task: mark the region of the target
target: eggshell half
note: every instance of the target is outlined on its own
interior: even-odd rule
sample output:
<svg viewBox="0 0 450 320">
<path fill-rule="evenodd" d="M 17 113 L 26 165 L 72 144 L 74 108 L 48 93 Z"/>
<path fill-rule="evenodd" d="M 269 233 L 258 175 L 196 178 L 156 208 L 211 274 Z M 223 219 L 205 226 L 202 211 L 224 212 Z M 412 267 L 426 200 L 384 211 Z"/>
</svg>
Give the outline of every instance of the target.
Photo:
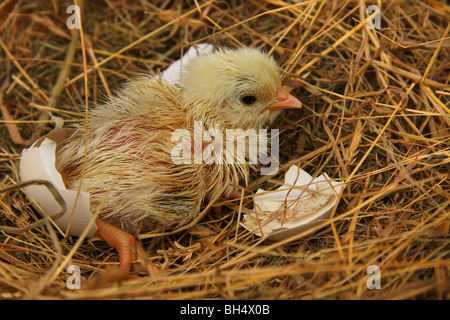
<svg viewBox="0 0 450 320">
<path fill-rule="evenodd" d="M 80 192 L 77 199 L 77 191 L 67 190 L 60 174 L 55 167 L 55 154 L 58 144 L 70 136 L 73 131 L 68 129 L 52 131 L 52 132 L 36 141 L 31 147 L 23 150 L 22 153 L 19 168 L 19 173 L 21 181 L 26 181 L 36 179 L 46 180 L 51 182 L 66 202 L 67 209 L 64 215 L 55 222 L 62 231 L 66 232 L 69 227 L 69 222 L 73 210 L 73 216 L 68 234 L 75 236 L 80 236 L 92 218 L 90 210 L 89 194 L 84 192 Z M 31 185 L 23 188 L 24 192 L 33 203 L 33 207 L 42 215 L 52 216 L 59 212 L 61 208 L 57 202 L 45 186 L 37 185 Z M 89 230 L 88 236 L 93 236 L 97 229 L 95 225 Z"/>
<path fill-rule="evenodd" d="M 267 239 L 277 241 L 285 239 L 299 233 L 309 230 L 329 219 L 332 211 L 337 202 L 343 184 L 331 180 L 326 173 L 314 179 L 305 171 L 294 165 L 286 172 L 284 185 L 273 191 L 267 192 L 261 188 L 256 192 L 254 200 L 254 208 L 252 213 L 244 215 L 241 225 L 251 232 L 259 236 L 267 236 Z"/>
</svg>

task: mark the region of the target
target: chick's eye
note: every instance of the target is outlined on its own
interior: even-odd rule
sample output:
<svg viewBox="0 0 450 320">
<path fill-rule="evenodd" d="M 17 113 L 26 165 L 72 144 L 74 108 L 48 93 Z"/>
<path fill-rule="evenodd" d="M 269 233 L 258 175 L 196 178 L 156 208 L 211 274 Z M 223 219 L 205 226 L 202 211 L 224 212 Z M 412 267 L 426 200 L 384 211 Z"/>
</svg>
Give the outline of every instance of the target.
<svg viewBox="0 0 450 320">
<path fill-rule="evenodd" d="M 241 97 L 241 102 L 246 105 L 251 105 L 255 103 L 257 99 L 254 95 L 246 95 Z"/>
</svg>

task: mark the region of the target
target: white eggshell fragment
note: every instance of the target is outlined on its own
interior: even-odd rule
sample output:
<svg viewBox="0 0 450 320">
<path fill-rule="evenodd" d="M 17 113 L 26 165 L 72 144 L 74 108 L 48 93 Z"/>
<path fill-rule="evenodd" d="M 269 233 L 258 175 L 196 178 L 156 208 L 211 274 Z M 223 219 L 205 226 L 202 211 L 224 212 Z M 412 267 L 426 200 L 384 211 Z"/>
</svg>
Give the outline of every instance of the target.
<svg viewBox="0 0 450 320">
<path fill-rule="evenodd" d="M 58 144 L 63 142 L 71 133 L 71 129 L 65 129 L 52 132 L 36 141 L 31 147 L 23 150 L 22 153 L 19 168 L 19 173 L 21 181 L 27 181 L 37 179 L 47 180 L 52 183 L 65 201 L 67 209 L 64 215 L 55 222 L 62 231 L 66 232 L 70 225 L 69 234 L 75 236 L 80 236 L 92 218 L 90 210 L 89 194 L 84 192 L 80 192 L 77 198 L 77 191 L 67 190 L 60 174 L 55 167 L 55 154 Z M 32 185 L 22 188 L 30 200 L 31 199 L 36 210 L 42 215 L 53 216 L 61 210 L 60 206 L 45 186 L 39 185 Z M 93 236 L 97 229 L 94 225 L 89 231 L 88 236 Z M 70 220 L 73 210 L 73 217 L 70 223 Z"/>
<path fill-rule="evenodd" d="M 312 228 L 317 225 L 329 219 L 332 209 L 336 204 L 343 184 L 331 180 L 326 173 L 314 179 L 308 173 L 294 165 L 286 172 L 284 185 L 273 191 L 258 190 L 255 195 L 253 212 L 245 215 L 241 225 L 253 233 L 259 236 L 267 236 L 267 239 L 279 241 Z"/>
</svg>

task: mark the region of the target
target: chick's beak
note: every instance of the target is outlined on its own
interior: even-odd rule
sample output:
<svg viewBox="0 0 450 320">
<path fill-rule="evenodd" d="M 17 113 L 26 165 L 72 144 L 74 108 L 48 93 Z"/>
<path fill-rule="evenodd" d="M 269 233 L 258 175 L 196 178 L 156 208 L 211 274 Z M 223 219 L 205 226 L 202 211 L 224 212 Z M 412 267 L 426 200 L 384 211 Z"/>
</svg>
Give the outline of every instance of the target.
<svg viewBox="0 0 450 320">
<path fill-rule="evenodd" d="M 273 111 L 283 109 L 297 108 L 301 108 L 302 106 L 301 102 L 296 98 L 284 89 L 280 87 L 278 87 L 276 93 L 276 101 L 264 109 L 267 110 Z"/>
</svg>

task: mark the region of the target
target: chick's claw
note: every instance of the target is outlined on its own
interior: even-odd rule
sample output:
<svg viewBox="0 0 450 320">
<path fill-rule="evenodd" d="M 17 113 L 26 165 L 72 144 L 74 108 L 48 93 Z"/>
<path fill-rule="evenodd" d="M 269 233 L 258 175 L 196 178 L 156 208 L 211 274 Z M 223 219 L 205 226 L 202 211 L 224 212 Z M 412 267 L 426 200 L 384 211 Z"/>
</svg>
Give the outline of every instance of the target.
<svg viewBox="0 0 450 320">
<path fill-rule="evenodd" d="M 138 257 L 141 258 L 146 256 L 145 250 L 143 249 L 137 241 L 134 236 L 120 229 L 101 219 L 97 219 L 96 224 L 98 229 L 96 235 L 106 241 L 109 245 L 117 250 L 119 254 L 120 266 L 120 273 L 125 275 L 129 273 L 132 264 Z M 155 268 L 158 269 L 151 263 L 151 272 L 155 274 Z"/>
</svg>

